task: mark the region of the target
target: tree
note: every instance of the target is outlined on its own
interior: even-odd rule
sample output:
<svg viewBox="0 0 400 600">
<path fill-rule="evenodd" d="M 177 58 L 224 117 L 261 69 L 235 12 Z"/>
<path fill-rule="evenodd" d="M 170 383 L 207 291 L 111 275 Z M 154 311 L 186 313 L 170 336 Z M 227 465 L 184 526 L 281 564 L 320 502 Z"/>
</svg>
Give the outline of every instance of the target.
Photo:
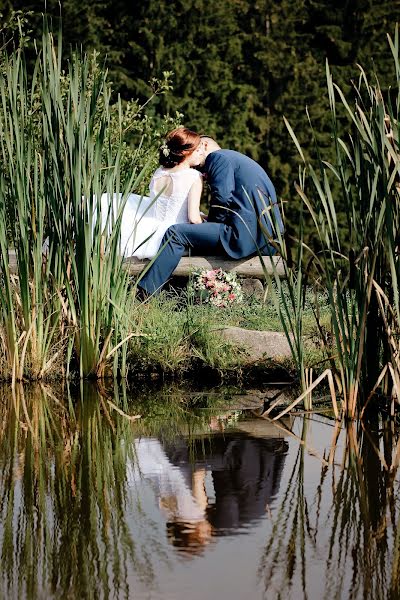
<svg viewBox="0 0 400 600">
<path fill-rule="evenodd" d="M 370 71 L 374 68 L 380 73 L 382 90 L 386 91 L 391 83 L 391 59 L 386 37 L 386 32 L 392 32 L 400 11 L 400 0 L 384 0 L 378 4 L 370 0 L 338 0 L 334 6 L 327 0 L 178 0 L 172 2 L 152 0 L 137 2 L 88 0 L 85 4 L 78 0 L 62 0 L 62 13 L 65 48 L 79 44 L 85 49 L 98 49 L 109 70 L 114 89 L 124 100 L 137 99 L 141 104 L 150 96 L 152 78 L 160 78 L 163 71 L 173 71 L 173 89 L 156 100 L 148 111 L 157 120 L 157 115 L 183 113 L 184 125 L 215 136 L 222 146 L 235 148 L 258 160 L 271 176 L 280 195 L 290 200 L 291 222 L 297 223 L 294 183 L 298 173 L 298 156 L 283 121 L 283 115 L 289 120 L 300 142 L 311 157 L 314 152 L 309 116 L 319 145 L 328 158 L 332 156 L 330 122 L 326 91 L 325 61 L 329 62 L 335 80 L 349 94 L 359 74 L 358 63 Z M 32 10 L 30 19 L 35 34 L 40 32 L 44 0 L 1 0 L 5 15 L 13 9 Z M 47 0 L 47 9 L 58 27 L 59 13 L 58 0 Z"/>
</svg>

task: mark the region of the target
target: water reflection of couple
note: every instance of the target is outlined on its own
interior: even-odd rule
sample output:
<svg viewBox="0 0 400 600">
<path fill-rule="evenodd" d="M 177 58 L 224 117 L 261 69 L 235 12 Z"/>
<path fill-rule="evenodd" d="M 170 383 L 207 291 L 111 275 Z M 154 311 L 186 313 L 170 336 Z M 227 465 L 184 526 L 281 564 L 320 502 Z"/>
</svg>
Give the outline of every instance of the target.
<svg viewBox="0 0 400 600">
<path fill-rule="evenodd" d="M 192 254 L 207 255 L 220 255 L 238 259 L 253 255 L 260 249 L 266 252 L 265 229 L 271 233 L 270 221 L 265 217 L 266 208 L 272 204 L 277 224 L 282 230 L 282 222 L 276 202 L 275 188 L 264 170 L 253 160 L 236 151 L 224 150 L 212 139 L 182 127 L 169 133 L 160 151 L 160 168 L 154 173 L 150 185 L 150 197 L 142 199 L 134 195 L 130 196 L 124 214 L 122 229 L 122 244 L 126 255 L 133 255 L 139 258 L 150 258 L 156 255 L 159 248 L 163 248 L 153 265 L 140 282 L 142 293 L 152 293 L 160 289 L 173 272 L 181 257 L 189 250 Z M 202 190 L 202 178 L 195 166 L 202 167 L 211 191 L 210 209 L 206 221 L 200 212 L 200 201 Z M 274 253 L 273 247 L 269 247 L 269 252 Z"/>
<path fill-rule="evenodd" d="M 215 435 L 208 440 L 200 439 L 191 444 L 190 450 L 197 458 L 191 461 L 187 444 L 184 440 L 168 445 L 162 445 L 159 440 L 145 438 L 136 441 L 137 473 L 151 483 L 158 499 L 159 505 L 167 520 L 167 535 L 173 545 L 191 554 L 199 553 L 211 540 L 213 536 L 228 535 L 262 517 L 277 494 L 288 444 L 283 438 L 252 438 L 238 434 Z"/>
</svg>

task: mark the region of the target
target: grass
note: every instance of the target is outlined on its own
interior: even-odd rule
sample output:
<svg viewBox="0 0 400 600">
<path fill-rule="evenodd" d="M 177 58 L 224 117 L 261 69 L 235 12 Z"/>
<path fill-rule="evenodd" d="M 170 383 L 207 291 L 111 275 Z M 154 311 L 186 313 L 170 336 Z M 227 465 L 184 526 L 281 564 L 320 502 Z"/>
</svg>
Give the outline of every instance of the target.
<svg viewBox="0 0 400 600">
<path fill-rule="evenodd" d="M 62 65 L 62 36 L 54 37 L 44 20 L 44 31 L 33 74 L 27 71 L 23 48 L 1 54 L 0 99 L 0 377 L 17 381 L 50 379 L 77 376 L 81 378 L 124 377 L 141 369 L 180 374 L 200 363 L 220 372 L 242 367 L 245 355 L 223 340 L 218 331 L 227 324 L 257 328 L 277 328 L 278 318 L 255 302 L 227 311 L 192 305 L 190 301 L 164 295 L 142 306 L 135 301 L 134 290 L 123 267 L 119 244 L 121 218 L 127 194 L 140 188 L 146 171 L 133 159 L 129 178 L 121 169 L 124 146 L 122 108 L 119 104 L 120 120 L 116 120 L 111 105 L 111 90 L 106 71 L 99 69 L 91 57 L 78 53 L 72 54 L 66 66 Z M 10 274 L 7 251 L 12 245 L 17 261 L 16 274 Z M 105 194 L 114 199 L 106 215 L 99 198 Z"/>
<path fill-rule="evenodd" d="M 221 309 L 207 304 L 193 304 L 184 291 L 180 295 L 175 292 L 163 292 L 159 296 L 150 298 L 146 303 L 133 313 L 136 327 L 142 334 L 129 341 L 127 363 L 134 369 L 158 369 L 164 373 L 174 373 L 179 376 L 190 370 L 193 375 L 193 365 L 197 363 L 225 372 L 246 368 L 247 360 L 246 352 L 223 339 L 220 333 L 225 327 L 234 326 L 252 330 L 282 331 L 282 325 L 275 304 L 267 298 L 266 302 L 251 297 L 238 304 Z M 314 296 L 312 290 L 308 290 L 304 310 L 304 334 L 309 341 L 305 349 L 305 360 L 307 365 L 314 365 L 324 359 L 322 349 L 314 344 L 314 340 L 318 340 L 317 331 L 313 309 Z M 321 318 L 328 324 L 328 307 L 324 296 L 320 294 L 319 298 Z M 285 366 L 292 372 L 295 367 L 294 362 L 286 361 Z M 287 284 L 282 283 L 283 293 L 287 293 Z"/>
<path fill-rule="evenodd" d="M 117 121 L 111 105 L 111 89 L 106 70 L 93 67 L 93 60 L 79 52 L 72 55 L 66 66 L 62 65 L 62 36 L 54 37 L 44 20 L 43 36 L 33 73 L 27 71 L 23 49 L 2 49 L 0 77 L 0 375 L 14 382 L 77 375 L 81 378 L 125 377 L 140 370 L 179 374 L 203 365 L 222 372 L 241 370 L 246 363 L 246 353 L 223 340 L 219 333 L 226 326 L 285 332 L 292 354 L 291 368 L 296 368 L 307 409 L 312 407 L 311 386 L 316 385 L 316 377 L 328 377 L 332 394 L 342 397 L 342 414 L 351 419 L 363 414 L 374 392 L 391 395 L 394 402 L 400 398 L 400 306 L 399 301 L 400 267 L 398 232 L 400 228 L 400 87 L 399 30 L 387 40 L 394 59 L 394 85 L 388 94 L 381 89 L 376 75 L 371 82 L 362 67 L 350 100 L 334 82 L 327 65 L 327 89 L 330 105 L 335 162 L 324 160 L 310 119 L 311 138 L 315 147 L 315 161 L 307 161 L 290 123 L 286 125 L 299 153 L 301 164 L 296 189 L 303 203 L 297 239 L 289 239 L 279 231 L 273 241 L 282 258 L 287 281 L 265 275 L 269 290 L 265 303 L 250 299 L 226 310 L 195 304 L 188 298 L 164 294 L 142 305 L 137 303 L 120 254 L 120 227 L 127 194 L 141 188 L 147 170 L 133 152 L 129 176 L 121 172 L 125 145 L 123 111 L 119 100 Z M 303 235 L 306 220 L 313 221 L 317 239 L 316 248 L 306 246 Z M 9 273 L 8 247 L 13 246 L 17 260 L 17 274 Z M 337 214 L 338 201 L 349 217 L 345 227 L 340 224 Z M 107 215 L 98 199 L 105 195 L 110 199 Z"/>
</svg>

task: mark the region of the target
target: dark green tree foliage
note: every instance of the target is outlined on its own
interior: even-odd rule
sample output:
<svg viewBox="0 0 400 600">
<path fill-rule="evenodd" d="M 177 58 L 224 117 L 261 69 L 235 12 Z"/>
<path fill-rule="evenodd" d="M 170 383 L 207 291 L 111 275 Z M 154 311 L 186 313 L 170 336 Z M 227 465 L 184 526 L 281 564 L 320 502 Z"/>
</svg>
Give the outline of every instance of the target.
<svg viewBox="0 0 400 600">
<path fill-rule="evenodd" d="M 221 144 L 245 152 L 260 162 L 270 174 L 280 195 L 295 203 L 293 183 L 298 173 L 298 157 L 283 122 L 283 114 L 290 121 L 300 142 L 312 156 L 314 151 L 306 109 L 310 115 L 319 147 L 329 152 L 331 136 L 325 77 L 325 60 L 329 61 L 334 77 L 341 87 L 351 91 L 352 81 L 358 79 L 357 62 L 370 72 L 374 67 L 380 75 L 382 89 L 389 87 L 391 61 L 385 33 L 393 31 L 400 14 L 400 0 L 337 0 L 334 4 L 328 0 L 132 0 L 61 0 L 65 44 L 98 49 L 106 59 L 114 89 L 125 99 L 137 98 L 142 102 L 149 96 L 151 79 L 160 77 L 163 71 L 173 71 L 173 91 L 169 94 L 160 96 L 150 109 L 161 115 L 183 112 L 185 125 L 215 136 Z M 5 16 L 13 9 L 33 12 L 31 19 L 33 32 L 40 32 L 44 1 L 0 0 L 0 6 Z M 47 0 L 47 10 L 57 25 L 60 12 L 58 0 Z M 288 213 L 295 215 L 295 204 Z"/>
</svg>

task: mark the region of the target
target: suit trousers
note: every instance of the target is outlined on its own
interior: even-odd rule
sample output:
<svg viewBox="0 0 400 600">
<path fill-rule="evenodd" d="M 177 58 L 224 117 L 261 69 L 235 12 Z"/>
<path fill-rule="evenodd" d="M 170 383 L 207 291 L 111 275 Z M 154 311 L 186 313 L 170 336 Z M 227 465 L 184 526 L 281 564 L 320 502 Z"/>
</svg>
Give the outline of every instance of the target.
<svg viewBox="0 0 400 600">
<path fill-rule="evenodd" d="M 161 242 L 159 254 L 150 268 L 143 277 L 139 280 L 138 287 L 142 288 L 146 293 L 151 294 L 159 292 L 164 284 L 169 279 L 185 252 L 189 251 L 191 255 L 226 255 L 219 238 L 224 225 L 220 223 L 209 223 L 205 222 L 200 224 L 190 224 L 182 223 L 174 225 L 168 228 Z"/>
</svg>

